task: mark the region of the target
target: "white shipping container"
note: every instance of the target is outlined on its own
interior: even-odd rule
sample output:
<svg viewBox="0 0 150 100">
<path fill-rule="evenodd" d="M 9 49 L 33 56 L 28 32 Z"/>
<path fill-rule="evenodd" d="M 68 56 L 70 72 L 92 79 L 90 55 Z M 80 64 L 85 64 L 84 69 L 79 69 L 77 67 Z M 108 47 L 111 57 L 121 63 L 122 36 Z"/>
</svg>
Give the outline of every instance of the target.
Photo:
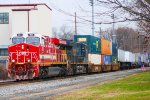
<svg viewBox="0 0 150 100">
<path fill-rule="evenodd" d="M 135 53 L 132 53 L 133 60 L 134 64 L 136 61 L 136 57 Z"/>
<path fill-rule="evenodd" d="M 147 54 L 135 53 L 135 60 L 137 63 L 140 59 L 142 63 L 143 62 L 147 63 L 148 61 L 148 54 L 146 53 Z"/>
<path fill-rule="evenodd" d="M 138 62 L 139 61 L 140 53 L 135 53 L 135 62 Z"/>
<path fill-rule="evenodd" d="M 131 52 L 129 52 L 129 62 L 135 62 L 135 54 Z"/>
<path fill-rule="evenodd" d="M 120 49 L 118 49 L 118 61 L 123 62 L 135 62 L 135 54 L 131 52 L 122 50 Z"/>
<path fill-rule="evenodd" d="M 147 53 L 145 54 L 141 54 L 141 61 L 147 63 L 148 63 L 148 54 Z"/>
<path fill-rule="evenodd" d="M 130 56 L 129 58 L 130 52 L 128 51 L 124 51 L 125 53 L 125 62 L 130 62 Z"/>
<path fill-rule="evenodd" d="M 118 49 L 118 61 L 123 62 L 125 61 L 125 51 L 120 49 Z"/>
<path fill-rule="evenodd" d="M 88 61 L 93 64 L 101 64 L 101 55 L 97 54 L 88 54 Z"/>
</svg>

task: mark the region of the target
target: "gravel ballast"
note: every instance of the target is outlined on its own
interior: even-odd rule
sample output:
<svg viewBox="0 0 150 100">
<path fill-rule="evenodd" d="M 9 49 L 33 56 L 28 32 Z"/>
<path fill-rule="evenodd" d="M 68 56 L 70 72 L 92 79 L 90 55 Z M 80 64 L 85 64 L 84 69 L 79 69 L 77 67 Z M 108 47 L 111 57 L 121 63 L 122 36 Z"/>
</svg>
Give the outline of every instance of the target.
<svg viewBox="0 0 150 100">
<path fill-rule="evenodd" d="M 105 73 L 95 74 L 91 75 L 77 76 L 75 77 L 62 79 L 54 80 L 45 81 L 32 83 L 26 84 L 12 85 L 8 86 L 0 87 L 0 100 L 26 100 L 30 99 L 35 100 L 42 100 L 46 98 L 47 97 L 56 96 L 63 93 L 71 91 L 75 89 L 79 89 L 85 87 L 90 86 L 95 84 L 104 82 L 109 81 L 116 79 L 125 77 L 136 73 L 141 72 L 141 69 L 133 69 L 131 70 L 120 71 Z M 147 68 L 148 70 L 150 69 L 148 68 Z"/>
</svg>

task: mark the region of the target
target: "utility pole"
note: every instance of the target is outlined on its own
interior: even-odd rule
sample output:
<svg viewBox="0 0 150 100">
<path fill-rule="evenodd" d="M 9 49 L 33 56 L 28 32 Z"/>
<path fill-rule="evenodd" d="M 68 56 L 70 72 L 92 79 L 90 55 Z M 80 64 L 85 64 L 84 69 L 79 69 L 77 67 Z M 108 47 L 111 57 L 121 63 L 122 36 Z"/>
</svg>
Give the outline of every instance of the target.
<svg viewBox="0 0 150 100">
<path fill-rule="evenodd" d="M 77 17 L 76 19 L 77 15 L 76 17 L 76 11 L 75 13 L 75 35 L 77 35 Z"/>
<path fill-rule="evenodd" d="M 94 0 L 90 0 L 90 3 L 92 7 L 92 34 L 94 37 Z"/>
<path fill-rule="evenodd" d="M 100 33 L 100 38 L 102 38 L 102 34 L 101 25 L 100 23 L 100 29 L 99 27 L 100 31 L 99 29 Z"/>
<path fill-rule="evenodd" d="M 115 26 L 115 17 L 113 13 L 112 16 L 111 16 L 113 20 L 113 36 L 112 34 L 113 38 L 113 42 L 115 43 L 116 42 L 116 38 L 115 29 L 114 30 Z"/>
<path fill-rule="evenodd" d="M 30 0 L 28 2 L 30 5 Z"/>
</svg>

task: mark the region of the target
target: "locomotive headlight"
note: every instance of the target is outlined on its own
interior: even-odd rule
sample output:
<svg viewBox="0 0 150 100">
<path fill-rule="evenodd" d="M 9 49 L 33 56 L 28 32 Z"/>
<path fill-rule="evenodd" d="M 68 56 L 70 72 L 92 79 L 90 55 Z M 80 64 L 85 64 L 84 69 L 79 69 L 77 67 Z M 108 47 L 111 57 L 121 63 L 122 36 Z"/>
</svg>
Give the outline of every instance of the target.
<svg viewBox="0 0 150 100">
<path fill-rule="evenodd" d="M 15 62 L 14 58 L 12 61 L 13 62 Z"/>
<path fill-rule="evenodd" d="M 24 45 L 20 46 L 23 48 L 21 49 L 24 49 Z"/>
<path fill-rule="evenodd" d="M 30 60 L 26 60 L 29 62 L 30 62 Z"/>
</svg>

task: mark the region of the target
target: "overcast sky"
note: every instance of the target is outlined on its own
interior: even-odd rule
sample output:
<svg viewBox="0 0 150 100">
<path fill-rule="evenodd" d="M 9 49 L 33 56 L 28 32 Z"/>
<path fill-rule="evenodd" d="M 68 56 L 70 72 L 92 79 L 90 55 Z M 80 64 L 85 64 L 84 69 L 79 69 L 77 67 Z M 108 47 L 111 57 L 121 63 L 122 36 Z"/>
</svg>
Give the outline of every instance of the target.
<svg viewBox="0 0 150 100">
<path fill-rule="evenodd" d="M 65 25 L 74 30 L 74 17 L 71 15 L 74 15 L 75 12 L 78 14 L 76 15 L 84 19 L 91 20 L 91 7 L 89 1 L 90 0 L 1 0 L 0 1 L 1 4 L 8 3 L 29 3 L 29 2 L 30 1 L 30 3 L 41 3 L 45 3 L 52 8 L 53 11 L 52 16 L 52 27 L 54 27 L 58 29 L 62 26 Z M 76 21 L 80 23 L 77 23 L 78 34 L 91 34 L 91 23 L 80 19 L 76 19 L 78 20 Z M 112 21 L 111 17 L 107 17 L 103 16 L 101 17 L 97 17 L 94 19 L 98 22 Z M 98 31 L 100 26 L 103 30 L 104 30 L 112 28 L 112 25 L 110 24 L 106 24 L 108 25 L 95 25 L 95 31 Z M 120 23 L 115 25 L 116 29 L 119 26 L 126 26 L 130 27 L 134 25 L 136 25 L 130 22 L 126 23 Z M 104 12 L 106 9 L 107 8 L 99 7 L 95 7 L 95 11 L 98 12 Z"/>
</svg>

